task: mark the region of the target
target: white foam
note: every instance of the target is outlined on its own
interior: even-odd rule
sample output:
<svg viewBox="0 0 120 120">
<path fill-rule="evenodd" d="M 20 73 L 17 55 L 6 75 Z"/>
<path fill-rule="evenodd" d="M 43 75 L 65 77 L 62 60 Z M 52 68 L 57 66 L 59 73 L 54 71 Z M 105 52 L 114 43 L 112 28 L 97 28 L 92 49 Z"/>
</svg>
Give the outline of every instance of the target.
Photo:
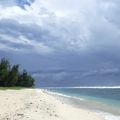
<svg viewBox="0 0 120 120">
<path fill-rule="evenodd" d="M 105 112 L 98 112 L 98 114 L 106 120 L 120 120 L 120 114 L 119 116 L 115 115 Z"/>
<path fill-rule="evenodd" d="M 53 92 L 47 90 L 47 93 L 49 93 L 53 95 L 56 95 L 64 97 L 77 99 L 80 100 L 84 100 L 86 99 L 75 97 L 67 95 L 61 93 Z"/>
<path fill-rule="evenodd" d="M 75 88 L 83 88 L 88 89 L 86 88 L 95 89 L 120 89 L 120 86 L 83 86 L 85 87 L 79 86 L 75 86 L 77 87 L 47 87 L 49 88 L 53 89 L 51 88 L 55 89 L 59 89 L 64 88 L 64 89 Z"/>
<path fill-rule="evenodd" d="M 119 89 L 120 87 L 120 86 L 108 86 L 110 87 L 106 86 L 102 86 L 98 87 L 99 86 L 96 86 L 92 87 L 72 87 L 75 88 L 85 88 L 98 89 Z"/>
</svg>

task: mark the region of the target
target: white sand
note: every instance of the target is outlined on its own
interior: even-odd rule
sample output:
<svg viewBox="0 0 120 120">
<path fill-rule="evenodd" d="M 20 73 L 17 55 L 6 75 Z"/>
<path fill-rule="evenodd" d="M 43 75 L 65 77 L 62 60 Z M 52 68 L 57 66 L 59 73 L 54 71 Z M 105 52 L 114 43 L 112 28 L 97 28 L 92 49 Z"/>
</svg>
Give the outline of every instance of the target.
<svg viewBox="0 0 120 120">
<path fill-rule="evenodd" d="M 104 120 L 103 118 L 96 113 L 92 111 L 83 109 L 76 108 L 68 104 L 63 104 L 61 100 L 51 95 L 43 91 L 45 90 L 33 89 L 26 89 L 22 90 L 5 90 L 7 91 L 0 90 L 0 120 Z"/>
</svg>

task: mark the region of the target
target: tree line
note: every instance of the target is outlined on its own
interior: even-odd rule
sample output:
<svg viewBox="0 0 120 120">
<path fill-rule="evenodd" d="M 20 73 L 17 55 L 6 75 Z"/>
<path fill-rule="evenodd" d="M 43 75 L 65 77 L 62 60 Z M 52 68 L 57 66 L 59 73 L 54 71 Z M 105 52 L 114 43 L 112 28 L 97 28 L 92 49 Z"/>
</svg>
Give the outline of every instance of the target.
<svg viewBox="0 0 120 120">
<path fill-rule="evenodd" d="M 35 81 L 33 77 L 29 74 L 28 74 L 26 70 L 24 70 L 21 72 L 20 73 L 19 66 L 18 64 L 11 66 L 9 60 L 5 59 L 7 58 L 2 58 L 0 61 L 0 86 L 5 87 L 12 87 L 16 86 L 23 87 L 33 87 L 34 85 L 34 81 Z"/>
</svg>

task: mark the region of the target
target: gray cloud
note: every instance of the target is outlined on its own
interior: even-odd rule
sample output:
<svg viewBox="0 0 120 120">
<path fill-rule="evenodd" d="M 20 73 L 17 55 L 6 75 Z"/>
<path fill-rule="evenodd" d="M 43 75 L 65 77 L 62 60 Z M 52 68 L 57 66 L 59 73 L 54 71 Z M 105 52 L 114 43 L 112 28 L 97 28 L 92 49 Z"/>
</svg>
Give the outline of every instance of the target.
<svg viewBox="0 0 120 120">
<path fill-rule="evenodd" d="M 36 78 L 37 82 L 37 86 L 41 86 L 41 83 L 46 86 L 46 84 L 47 82 L 47 85 L 52 86 L 83 86 L 81 85 L 86 86 L 94 85 L 94 86 L 98 85 L 101 86 L 99 85 L 110 86 L 115 85 L 117 84 L 115 83 L 120 84 L 119 79 L 120 73 L 120 69 L 118 68 L 110 68 L 108 69 L 104 69 L 88 71 L 84 71 L 80 70 L 76 71 L 65 71 L 67 70 L 60 71 L 56 70 L 56 72 L 52 73 L 54 72 L 44 72 L 46 71 L 42 72 L 43 71 L 36 73 L 35 73 L 32 75 Z"/>
<path fill-rule="evenodd" d="M 50 83 L 52 81 L 58 80 L 66 83 L 71 79 L 79 83 L 83 77 L 88 83 L 88 78 L 92 80 L 94 76 L 98 76 L 102 79 L 107 81 L 109 78 L 118 80 L 120 64 L 120 56 L 118 51 L 120 51 L 120 43 L 119 39 L 120 37 L 120 33 L 119 10 L 120 12 L 119 4 L 119 0 L 100 0 L 102 1 L 94 0 L 70 0 L 69 2 L 62 0 L 51 0 L 53 1 L 36 0 L 30 4 L 32 6 L 26 6 L 26 10 L 23 9 L 16 4 L 15 4 L 13 0 L 9 1 L 6 0 L 6 2 L 0 2 L 0 57 L 5 56 L 9 58 L 14 63 L 19 63 L 26 68 L 30 69 L 32 71 L 41 69 L 50 70 L 50 73 L 46 73 L 46 78 L 43 74 L 37 79 L 48 79 L 51 86 L 54 82 Z M 58 72 L 51 70 L 54 69 L 60 69 L 67 71 Z M 75 72 L 73 71 L 85 71 L 83 72 Z M 98 77 L 94 77 L 95 80 Z M 80 82 L 84 84 L 84 81 Z"/>
<path fill-rule="evenodd" d="M 2 50 L 3 48 L 7 50 L 7 49 L 6 48 L 9 48 L 11 47 L 11 49 L 12 50 L 16 51 L 31 52 L 31 51 L 34 52 L 41 53 L 39 54 L 50 52 L 53 50 L 50 48 L 42 42 L 42 38 L 43 36 L 48 34 L 47 31 L 43 30 L 39 27 L 34 25 L 35 26 L 31 25 L 27 25 L 29 26 L 22 24 L 17 23 L 19 22 L 8 20 L 2 20 L 0 23 L 0 40 L 1 38 L 0 42 L 1 46 L 3 46 L 4 44 L 5 47 L 1 47 Z"/>
<path fill-rule="evenodd" d="M 28 9 L 28 12 L 21 11 L 20 19 L 16 20 L 17 14 L 16 12 L 13 19 L 12 16 L 4 16 L 2 17 L 1 26 L 1 27 L 6 30 L 1 30 L 1 32 L 6 31 L 8 35 L 13 35 L 17 34 L 22 35 L 27 38 L 38 42 L 39 41 L 46 45 L 46 46 L 55 50 L 56 51 L 70 51 L 80 52 L 99 51 L 103 50 L 103 49 L 112 51 L 114 47 L 117 51 L 119 48 L 119 38 L 120 36 L 119 29 L 116 25 L 116 24 L 120 24 L 111 19 L 115 19 L 118 12 L 118 1 L 107 0 L 98 2 L 99 1 L 93 0 L 88 5 L 88 1 L 77 1 L 75 0 L 73 5 L 73 1 L 67 2 L 66 1 L 63 7 L 59 5 L 63 5 L 64 1 L 58 1 L 57 4 L 54 0 L 52 5 L 49 1 L 47 5 L 46 6 L 46 2 L 39 2 L 39 0 L 37 0 L 31 6 L 31 10 Z M 36 15 L 30 13 L 37 11 Z M 61 16 L 60 12 L 65 13 Z M 37 3 L 39 3 L 40 7 L 37 6 Z M 35 22 L 37 23 L 33 23 L 33 20 L 37 21 Z M 6 20 L 6 17 L 8 17 L 8 20 Z M 31 19 L 28 20 L 27 17 Z M 68 5 L 68 7 L 64 6 Z M 63 10 L 67 11 L 63 12 Z M 72 6 L 73 8 L 70 7 Z"/>
</svg>

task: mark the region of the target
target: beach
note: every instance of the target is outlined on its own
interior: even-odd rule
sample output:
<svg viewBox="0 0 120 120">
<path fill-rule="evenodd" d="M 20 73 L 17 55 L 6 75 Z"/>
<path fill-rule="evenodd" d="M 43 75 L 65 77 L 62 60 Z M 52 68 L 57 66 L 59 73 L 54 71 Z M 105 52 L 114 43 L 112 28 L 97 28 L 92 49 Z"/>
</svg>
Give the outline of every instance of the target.
<svg viewBox="0 0 120 120">
<path fill-rule="evenodd" d="M 47 93 L 47 91 L 39 89 L 24 89 L 22 90 L 1 90 L 0 93 L 0 120 L 104 120 L 102 117 L 95 112 L 86 109 L 78 108 L 74 107 L 68 103 L 69 104 L 64 103 L 63 99 L 60 99 L 54 95 Z"/>
</svg>

